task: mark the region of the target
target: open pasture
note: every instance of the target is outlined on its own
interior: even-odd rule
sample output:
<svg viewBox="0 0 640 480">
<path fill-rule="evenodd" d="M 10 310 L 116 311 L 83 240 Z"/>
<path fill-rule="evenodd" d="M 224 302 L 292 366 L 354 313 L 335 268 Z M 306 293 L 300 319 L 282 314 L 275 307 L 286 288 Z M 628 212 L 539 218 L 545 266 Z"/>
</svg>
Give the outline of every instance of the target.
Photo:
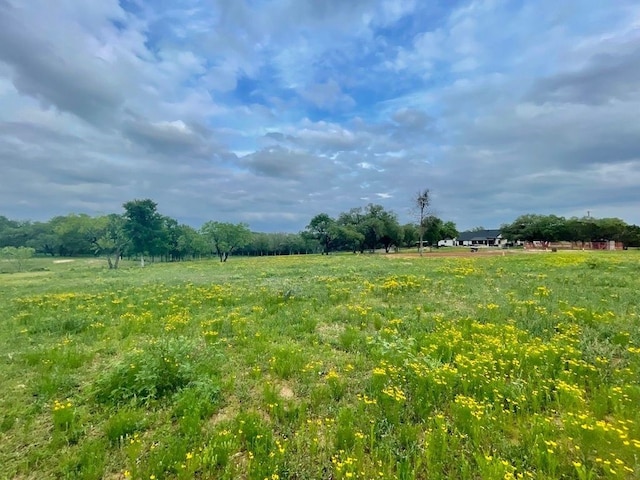
<svg viewBox="0 0 640 480">
<path fill-rule="evenodd" d="M 0 275 L 0 478 L 160 479 L 164 478 L 331 479 L 481 479 L 640 478 L 640 254 L 636 252 L 561 252 L 455 258 L 370 255 L 234 258 L 225 264 L 213 261 L 160 264 L 109 271 L 94 261 L 47 264 L 48 271 Z"/>
</svg>

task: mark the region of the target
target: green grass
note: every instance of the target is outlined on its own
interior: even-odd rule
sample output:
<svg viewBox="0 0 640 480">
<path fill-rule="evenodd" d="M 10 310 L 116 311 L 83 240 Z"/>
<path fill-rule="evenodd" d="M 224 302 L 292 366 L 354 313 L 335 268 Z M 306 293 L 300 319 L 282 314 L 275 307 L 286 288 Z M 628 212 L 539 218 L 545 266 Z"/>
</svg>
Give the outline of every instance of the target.
<svg viewBox="0 0 640 480">
<path fill-rule="evenodd" d="M 54 264 L 51 259 L 33 259 L 21 273 L 0 274 L 0 478 L 126 478 L 371 479 L 638 478 L 640 474 L 640 330 L 639 326 L 640 252 L 566 252 L 464 257 L 370 255 L 234 258 L 224 264 L 211 261 L 148 265 L 144 270 L 126 262 L 121 270 L 111 271 L 93 258 Z"/>
</svg>

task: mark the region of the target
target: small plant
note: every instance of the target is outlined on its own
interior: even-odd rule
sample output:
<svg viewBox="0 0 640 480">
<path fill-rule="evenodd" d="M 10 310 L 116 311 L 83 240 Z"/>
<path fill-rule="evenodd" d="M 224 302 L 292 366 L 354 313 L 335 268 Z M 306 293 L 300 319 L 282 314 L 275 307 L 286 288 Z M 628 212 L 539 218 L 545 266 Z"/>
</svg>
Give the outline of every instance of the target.
<svg viewBox="0 0 640 480">
<path fill-rule="evenodd" d="M 360 330 L 352 327 L 348 325 L 343 332 L 341 332 L 338 339 L 341 347 L 346 351 L 357 351 L 362 348 L 365 344 L 364 340 L 364 336 Z"/>
<path fill-rule="evenodd" d="M 346 391 L 346 386 L 345 382 L 342 377 L 338 374 L 336 370 L 332 369 L 327 373 L 326 378 L 327 384 L 330 388 L 331 396 L 334 401 L 339 401 L 344 395 Z"/>
<path fill-rule="evenodd" d="M 52 416 L 54 431 L 55 433 L 54 438 L 70 444 L 74 444 L 78 442 L 83 433 L 81 428 L 80 421 L 75 408 L 71 401 L 61 401 L 55 400 L 52 410 Z"/>
<path fill-rule="evenodd" d="M 304 365 L 305 359 L 301 349 L 294 346 L 284 346 L 276 349 L 269 361 L 271 370 L 281 378 L 286 379 L 290 378 L 294 373 L 300 371 Z"/>
<path fill-rule="evenodd" d="M 145 350 L 137 350 L 130 354 L 121 362 L 101 376 L 96 383 L 96 399 L 101 402 L 116 405 L 121 405 L 126 403 L 145 404 L 158 400 L 183 388 L 196 379 L 194 359 L 198 351 L 197 345 L 191 340 L 180 337 L 173 339 L 163 339 L 149 342 Z"/>
<path fill-rule="evenodd" d="M 600 267 L 601 265 L 601 263 L 595 258 L 589 258 L 585 261 L 585 265 L 590 269 L 596 269 Z"/>
<path fill-rule="evenodd" d="M 68 400 L 60 402 L 62 401 L 55 400 L 52 410 L 52 414 L 54 429 L 66 432 L 72 428 L 75 418 L 75 411 L 72 402 Z"/>
<path fill-rule="evenodd" d="M 137 432 L 143 431 L 148 425 L 148 421 L 146 416 L 143 411 L 134 409 L 125 409 L 119 411 L 108 419 L 105 425 L 105 434 L 110 443 L 113 445 L 123 442 L 127 437 L 131 436 Z"/>
</svg>

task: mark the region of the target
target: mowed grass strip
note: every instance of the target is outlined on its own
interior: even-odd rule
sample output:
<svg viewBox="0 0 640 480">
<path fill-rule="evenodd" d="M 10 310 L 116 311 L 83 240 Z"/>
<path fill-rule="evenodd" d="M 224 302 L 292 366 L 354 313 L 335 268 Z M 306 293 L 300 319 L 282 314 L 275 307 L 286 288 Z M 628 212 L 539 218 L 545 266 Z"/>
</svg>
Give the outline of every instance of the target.
<svg viewBox="0 0 640 480">
<path fill-rule="evenodd" d="M 0 276 L 0 478 L 179 478 L 317 479 L 636 478 L 640 475 L 640 330 L 639 326 L 640 256 L 639 252 L 552 252 L 469 257 L 403 257 L 399 255 L 355 255 L 234 258 L 224 264 L 214 261 L 159 264 L 109 271 L 99 262 L 83 260 L 58 264 L 39 259 L 44 271 Z"/>
</svg>

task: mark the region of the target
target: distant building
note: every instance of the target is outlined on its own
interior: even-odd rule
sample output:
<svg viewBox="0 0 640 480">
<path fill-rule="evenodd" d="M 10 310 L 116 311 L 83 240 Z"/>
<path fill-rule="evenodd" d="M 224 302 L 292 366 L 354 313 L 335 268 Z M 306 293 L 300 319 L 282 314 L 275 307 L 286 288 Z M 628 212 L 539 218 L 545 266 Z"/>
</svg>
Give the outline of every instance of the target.
<svg viewBox="0 0 640 480">
<path fill-rule="evenodd" d="M 499 229 L 493 229 L 491 230 L 483 230 L 463 232 L 459 234 L 459 235 L 455 241 L 457 246 L 472 246 L 476 245 L 481 246 L 490 246 L 499 247 L 506 246 L 508 242 Z"/>
</svg>

